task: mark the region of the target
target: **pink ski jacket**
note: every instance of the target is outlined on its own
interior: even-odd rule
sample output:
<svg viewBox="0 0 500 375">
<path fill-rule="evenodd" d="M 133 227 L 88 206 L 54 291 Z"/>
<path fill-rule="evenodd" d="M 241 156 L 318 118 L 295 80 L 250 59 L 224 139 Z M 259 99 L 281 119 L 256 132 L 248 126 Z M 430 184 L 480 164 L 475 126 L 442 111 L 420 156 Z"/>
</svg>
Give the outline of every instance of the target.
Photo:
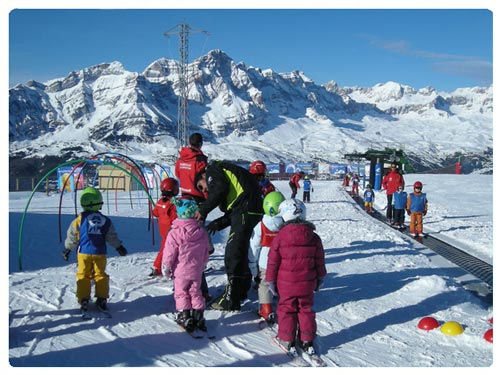
<svg viewBox="0 0 500 375">
<path fill-rule="evenodd" d="M 313 292 L 317 286 L 318 278 L 324 278 L 326 274 L 324 251 L 321 239 L 314 231 L 314 224 L 303 221 L 299 222 L 293 221 L 285 224 L 280 230 L 278 234 L 273 241 L 268 256 L 268 262 L 266 272 L 266 281 L 271 282 L 275 280 L 279 295 L 295 296 L 307 295 Z"/>
<path fill-rule="evenodd" d="M 168 266 L 172 271 L 173 277 L 189 280 L 199 280 L 208 261 L 210 245 L 208 234 L 207 232 L 196 219 L 177 219 L 173 221 L 172 226 L 167 236 L 163 252 L 162 265 Z"/>
</svg>

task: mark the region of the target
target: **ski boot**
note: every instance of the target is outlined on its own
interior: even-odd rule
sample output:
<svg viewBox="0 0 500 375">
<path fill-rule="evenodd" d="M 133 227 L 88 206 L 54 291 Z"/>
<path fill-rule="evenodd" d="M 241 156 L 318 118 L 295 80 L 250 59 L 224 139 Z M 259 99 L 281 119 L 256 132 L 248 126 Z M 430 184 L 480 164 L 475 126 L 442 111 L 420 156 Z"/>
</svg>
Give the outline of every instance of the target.
<svg viewBox="0 0 500 375">
<path fill-rule="evenodd" d="M 107 302 L 106 298 L 97 298 L 96 301 L 96 305 L 100 310 L 105 311 L 107 310 Z"/>
<path fill-rule="evenodd" d="M 178 314 L 176 320 L 177 324 L 183 327 L 186 331 L 191 332 L 195 329 L 194 319 L 191 317 L 190 310 L 180 310 Z"/>
<path fill-rule="evenodd" d="M 82 313 L 84 313 L 88 312 L 88 308 L 89 300 L 87 299 L 83 299 L 82 301 L 81 299 L 80 305 L 80 309 Z"/>
<path fill-rule="evenodd" d="M 301 341 L 300 343 L 300 347 L 301 347 L 303 351 L 309 355 L 315 355 L 316 353 L 312 341 Z"/>
<path fill-rule="evenodd" d="M 203 316 L 204 312 L 204 310 L 195 310 L 197 309 L 193 310 L 193 319 L 195 327 L 202 331 L 206 332 L 207 330 L 205 319 Z"/>
<path fill-rule="evenodd" d="M 157 268 L 152 267 L 151 270 L 150 274 L 147 276 L 152 278 L 157 277 L 162 275 L 161 272 L 156 269 Z"/>
<path fill-rule="evenodd" d="M 211 307 L 216 310 L 236 311 L 240 311 L 240 302 L 238 297 L 236 303 L 236 296 L 233 296 L 233 286 L 231 280 L 226 286 L 225 290 L 222 296 L 215 302 L 211 304 Z"/>
<path fill-rule="evenodd" d="M 272 310 L 272 304 L 261 304 L 259 311 L 259 315 L 268 323 L 273 325 L 276 321 L 276 316 L 274 312 Z"/>
</svg>

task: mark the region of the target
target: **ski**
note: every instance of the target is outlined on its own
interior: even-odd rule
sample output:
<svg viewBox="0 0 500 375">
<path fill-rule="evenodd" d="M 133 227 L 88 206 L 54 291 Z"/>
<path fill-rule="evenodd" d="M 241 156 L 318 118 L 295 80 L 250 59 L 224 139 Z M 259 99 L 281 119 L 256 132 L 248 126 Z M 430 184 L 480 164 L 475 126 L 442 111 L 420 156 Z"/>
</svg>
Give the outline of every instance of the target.
<svg viewBox="0 0 500 375">
<path fill-rule="evenodd" d="M 277 346 L 287 355 L 290 360 L 290 364 L 295 367 L 311 367 L 310 363 L 308 362 L 300 356 L 295 347 L 292 347 L 290 350 L 282 345 L 277 338 L 277 332 L 270 325 L 261 329 L 261 331 L 265 333 L 273 344 Z M 259 322 L 259 328 L 264 325 Z M 267 323 L 264 319 L 262 322 L 266 322 Z"/>
<path fill-rule="evenodd" d="M 167 313 L 167 317 L 168 315 L 180 329 L 189 334 L 192 338 L 197 339 L 202 339 L 206 338 L 211 340 L 215 339 L 215 335 L 212 334 L 207 331 L 199 330 L 201 329 L 196 328 L 193 330 L 188 330 L 184 325 L 180 324 L 177 322 L 175 313 Z"/>
<path fill-rule="evenodd" d="M 327 367 L 326 363 L 321 358 L 317 353 L 311 354 L 307 352 L 300 347 L 299 343 L 296 343 L 297 351 L 300 356 L 312 366 L 315 367 Z"/>
<path fill-rule="evenodd" d="M 88 310 L 80 309 L 80 315 L 83 321 L 84 320 L 89 320 L 93 319 L 92 315 L 91 314 Z"/>
<path fill-rule="evenodd" d="M 276 336 L 271 339 L 289 358 L 291 364 L 296 367 L 309 367 L 310 364 L 300 356 L 296 348 L 292 347 L 289 349 L 283 346 L 279 341 Z"/>
<path fill-rule="evenodd" d="M 97 309 L 101 314 L 107 318 L 112 318 L 112 314 L 110 313 L 108 309 L 103 309 L 98 305 L 96 305 Z"/>
</svg>

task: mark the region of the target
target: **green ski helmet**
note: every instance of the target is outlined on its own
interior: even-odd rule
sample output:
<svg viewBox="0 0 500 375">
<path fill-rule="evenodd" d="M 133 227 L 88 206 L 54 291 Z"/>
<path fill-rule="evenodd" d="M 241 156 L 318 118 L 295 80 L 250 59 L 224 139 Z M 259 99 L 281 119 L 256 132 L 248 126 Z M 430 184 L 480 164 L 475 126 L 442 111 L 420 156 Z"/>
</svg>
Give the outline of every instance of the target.
<svg viewBox="0 0 500 375">
<path fill-rule="evenodd" d="M 278 212 L 279 207 L 280 203 L 284 201 L 286 199 L 285 198 L 282 193 L 277 191 L 273 191 L 273 192 L 268 193 L 265 197 L 263 201 L 263 207 L 265 214 L 271 216 L 275 216 Z"/>
<path fill-rule="evenodd" d="M 93 187 L 86 187 L 82 192 L 80 198 L 80 203 L 82 207 L 85 211 L 99 211 L 102 207 L 103 201 L 101 193 L 99 190 Z"/>
</svg>

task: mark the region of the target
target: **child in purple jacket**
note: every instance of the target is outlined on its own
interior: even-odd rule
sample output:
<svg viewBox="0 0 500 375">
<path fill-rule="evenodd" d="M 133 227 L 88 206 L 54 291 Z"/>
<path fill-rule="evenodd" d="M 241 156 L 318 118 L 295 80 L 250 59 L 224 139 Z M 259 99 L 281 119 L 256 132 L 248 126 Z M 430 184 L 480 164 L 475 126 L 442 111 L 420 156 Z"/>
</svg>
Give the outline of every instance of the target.
<svg viewBox="0 0 500 375">
<path fill-rule="evenodd" d="M 173 198 L 172 203 L 176 204 L 177 218 L 173 222 L 165 243 L 162 261 L 162 275 L 174 278 L 174 296 L 177 312 L 177 323 L 183 326 L 186 330 L 191 331 L 196 328 L 206 331 L 205 320 L 203 316 L 205 307 L 205 300 L 201 291 L 202 274 L 208 261 L 211 246 L 207 232 L 200 222 L 193 217 L 199 208 L 195 200 L 181 198 L 177 199 Z"/>
<path fill-rule="evenodd" d="M 310 354 L 314 354 L 313 341 L 316 335 L 316 326 L 315 313 L 312 309 L 314 302 L 314 292 L 318 291 L 326 274 L 324 251 L 320 237 L 314 232 L 315 228 L 313 224 L 306 221 L 306 208 L 303 202 L 297 199 L 287 199 L 280 204 L 277 216 L 281 216 L 284 222 L 277 235 L 273 240 L 269 252 L 266 273 L 266 279 L 273 294 L 279 294 L 279 299 L 277 311 L 278 323 L 278 340 L 288 351 L 295 351 L 295 339 L 299 339 L 299 345 Z"/>
</svg>

